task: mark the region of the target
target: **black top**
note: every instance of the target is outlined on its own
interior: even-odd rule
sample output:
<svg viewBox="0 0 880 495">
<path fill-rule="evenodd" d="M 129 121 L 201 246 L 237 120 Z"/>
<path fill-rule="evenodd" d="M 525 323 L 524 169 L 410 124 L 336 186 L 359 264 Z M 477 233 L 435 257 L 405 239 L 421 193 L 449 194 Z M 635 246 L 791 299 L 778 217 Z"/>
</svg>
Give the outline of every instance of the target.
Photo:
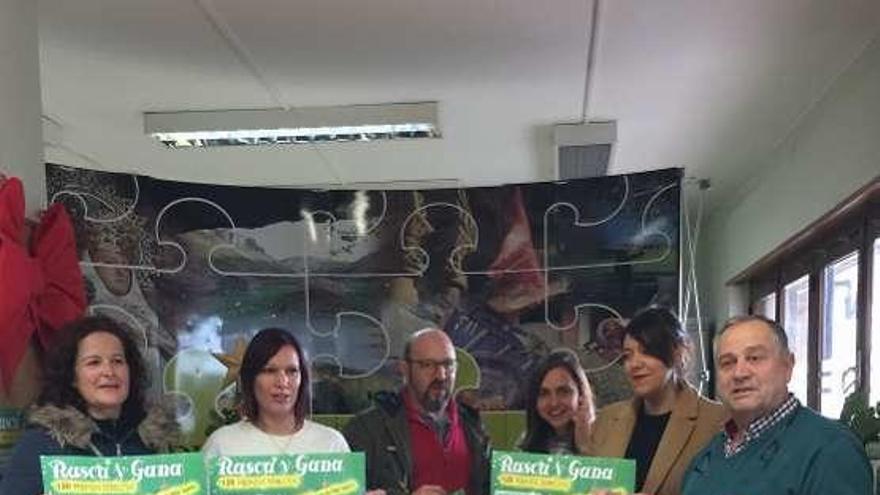
<svg viewBox="0 0 880 495">
<path fill-rule="evenodd" d="M 632 459 L 636 461 L 636 492 L 641 491 L 657 448 L 663 435 L 671 413 L 667 413 L 659 415 L 648 415 L 641 405 L 637 418 L 625 455 L 626 459 Z"/>
</svg>

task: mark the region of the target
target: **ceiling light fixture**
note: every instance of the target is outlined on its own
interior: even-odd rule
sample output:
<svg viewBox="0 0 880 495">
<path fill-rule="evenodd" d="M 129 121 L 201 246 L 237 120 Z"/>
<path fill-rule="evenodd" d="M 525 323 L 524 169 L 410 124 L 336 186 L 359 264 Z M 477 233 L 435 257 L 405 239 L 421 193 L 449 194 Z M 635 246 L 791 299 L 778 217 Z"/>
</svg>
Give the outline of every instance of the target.
<svg viewBox="0 0 880 495">
<path fill-rule="evenodd" d="M 310 107 L 287 110 L 278 109 L 204 111 L 158 112 L 144 113 L 144 131 L 170 148 L 189 148 L 196 147 L 317 143 L 432 138 L 441 138 L 437 118 L 437 102 L 323 107 Z"/>
</svg>

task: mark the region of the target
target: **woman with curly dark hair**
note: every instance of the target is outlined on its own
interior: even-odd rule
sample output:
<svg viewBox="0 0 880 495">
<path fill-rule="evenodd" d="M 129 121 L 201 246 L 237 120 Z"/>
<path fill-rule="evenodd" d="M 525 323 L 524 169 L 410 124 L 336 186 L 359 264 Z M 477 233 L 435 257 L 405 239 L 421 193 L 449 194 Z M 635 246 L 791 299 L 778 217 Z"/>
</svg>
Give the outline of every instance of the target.
<svg viewBox="0 0 880 495">
<path fill-rule="evenodd" d="M 59 340 L 46 357 L 43 387 L 35 405 L 28 414 L 29 426 L 17 443 L 0 484 L 0 493 L 22 495 L 41 494 L 43 489 L 39 459 L 41 455 L 75 455 L 98 456 L 139 455 L 167 451 L 180 439 L 173 412 L 161 407 L 145 412 L 144 395 L 147 383 L 147 374 L 139 349 L 127 331 L 115 321 L 104 317 L 85 317 L 70 323 L 59 331 Z"/>
</svg>

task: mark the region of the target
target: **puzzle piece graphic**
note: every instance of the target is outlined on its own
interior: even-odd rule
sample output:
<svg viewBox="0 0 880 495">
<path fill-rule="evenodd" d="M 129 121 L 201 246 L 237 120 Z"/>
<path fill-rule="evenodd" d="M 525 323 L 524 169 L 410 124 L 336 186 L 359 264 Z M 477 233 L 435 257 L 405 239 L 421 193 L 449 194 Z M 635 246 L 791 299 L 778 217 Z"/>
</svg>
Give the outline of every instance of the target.
<svg viewBox="0 0 880 495">
<path fill-rule="evenodd" d="M 103 178 L 98 174 L 77 174 L 72 170 L 63 169 L 61 174 L 49 174 L 50 182 L 58 189 L 51 195 L 54 201 L 63 201 L 71 213 L 78 236 L 81 253 L 80 266 L 86 279 L 87 291 L 92 304 L 90 312 L 105 314 L 122 322 L 139 334 L 137 339 L 143 343 L 142 348 L 154 375 L 158 377 L 157 348 L 171 353 L 175 341 L 166 333 L 158 331 L 158 319 L 147 294 L 152 292 L 148 272 L 156 271 L 149 265 L 156 243 L 142 233 L 147 220 L 134 212 L 141 196 L 141 181 L 137 176 L 119 175 Z"/>
<path fill-rule="evenodd" d="M 521 408 L 524 390 L 522 382 L 529 374 L 540 358 L 548 349 L 542 346 L 541 342 L 517 326 L 505 320 L 482 304 L 454 310 L 445 324 L 444 329 L 450 337 L 457 349 L 467 353 L 476 364 L 480 375 L 478 397 L 470 397 L 472 403 L 486 406 L 492 409 L 511 408 Z"/>
<path fill-rule="evenodd" d="M 120 202 L 115 194 L 112 194 L 112 189 L 101 187 L 96 188 L 74 183 L 64 183 L 51 197 L 49 203 L 71 199 L 79 203 L 80 208 L 68 208 L 69 211 L 82 211 L 84 221 L 98 223 L 113 223 L 125 219 L 133 213 L 140 197 L 140 183 L 137 176 L 127 176 L 131 179 L 133 191 L 133 197 Z"/>
<path fill-rule="evenodd" d="M 544 220 L 543 243 L 545 247 L 543 257 L 545 288 L 551 287 L 551 274 L 562 275 L 578 270 L 597 269 L 605 269 L 617 267 L 655 264 L 664 262 L 672 253 L 673 241 L 667 233 L 648 221 L 651 208 L 662 194 L 675 190 L 679 184 L 675 183 L 666 186 L 655 192 L 645 205 L 641 214 L 640 229 L 632 238 L 634 255 L 625 260 L 603 260 L 584 263 L 560 264 L 556 265 L 551 262 L 549 246 L 553 245 L 553 236 L 551 236 L 551 220 L 554 215 L 566 214 L 574 217 L 569 225 L 579 229 L 589 229 L 610 221 L 620 212 L 629 192 L 629 185 L 625 186 L 627 193 L 618 207 L 608 216 L 598 221 L 581 220 L 581 213 L 578 207 L 568 202 L 559 202 L 551 205 L 544 211 Z M 544 298 L 545 320 L 550 327 L 561 331 L 573 328 L 578 322 L 577 316 L 566 323 L 560 324 L 551 317 L 550 298 Z M 578 303 L 574 306 L 575 315 L 579 315 L 581 311 L 590 308 L 597 308 L 607 311 L 616 317 L 622 318 L 618 311 L 602 303 L 586 301 Z"/>
<path fill-rule="evenodd" d="M 360 277 L 365 278 L 408 276 L 418 274 L 407 272 L 401 273 L 375 272 L 350 270 L 348 266 L 367 253 L 368 243 L 372 235 L 384 222 L 387 209 L 387 195 L 383 190 L 376 193 L 381 205 L 379 216 L 371 219 L 364 218 L 369 201 L 365 199 L 367 192 L 357 190 L 352 208 L 355 218 L 339 219 L 334 213 L 323 210 L 303 210 L 299 212 L 303 219 L 297 222 L 282 222 L 251 230 L 237 228 L 230 217 L 229 231 L 230 237 L 229 242 L 215 245 L 209 253 L 209 267 L 216 273 L 224 276 L 281 278 L 302 279 L 307 277 L 348 278 Z M 242 270 L 242 265 L 253 269 Z M 317 267 L 306 266 L 307 262 Z M 270 247 L 265 242 L 273 242 Z"/>
<path fill-rule="evenodd" d="M 92 304 L 86 309 L 86 313 L 90 315 L 99 315 L 106 316 L 114 320 L 124 322 L 127 328 L 133 331 L 133 339 L 143 353 L 149 346 L 149 341 L 146 327 L 143 321 L 128 311 L 123 307 L 107 304 Z"/>
<path fill-rule="evenodd" d="M 138 239 L 144 236 L 142 229 L 147 227 L 135 212 L 141 197 L 141 182 L 137 176 L 123 176 L 131 181 L 130 191 L 121 190 L 117 187 L 120 180 L 116 173 L 110 180 L 101 180 L 99 175 L 78 174 L 78 177 L 86 177 L 86 184 L 64 183 L 52 196 L 50 202 L 61 201 L 65 202 L 78 227 L 88 232 L 87 238 L 95 245 L 88 245 L 88 258 L 82 261 L 80 265 L 101 268 L 164 273 L 176 273 L 185 263 L 185 257 L 175 266 L 166 267 L 153 265 L 141 248 L 145 247 Z M 155 245 L 159 251 L 169 248 L 175 249 L 179 255 L 186 256 L 184 251 L 177 243 L 165 241 L 160 237 L 159 228 L 166 210 L 175 206 L 169 203 L 158 216 L 152 238 L 145 239 Z M 166 259 L 160 252 L 155 258 Z"/>
<path fill-rule="evenodd" d="M 97 269 L 113 269 L 119 271 L 140 270 L 170 275 L 177 275 L 192 265 L 189 251 L 194 247 L 200 247 L 199 242 L 225 241 L 213 244 L 208 251 L 207 264 L 219 275 L 227 275 L 212 264 L 213 257 L 218 250 L 237 247 L 233 241 L 238 230 L 232 217 L 220 204 L 204 198 L 186 197 L 174 200 L 166 204 L 158 211 L 152 230 L 157 247 L 171 251 L 174 255 L 164 254 L 159 259 L 177 261 L 164 266 L 133 263 L 126 259 L 100 259 L 83 261 L 84 268 L 89 269 L 93 279 L 98 279 Z M 341 311 L 332 316 L 335 321 L 334 326 L 328 330 L 316 330 L 307 311 L 306 324 L 315 339 L 336 342 L 353 340 L 351 336 L 340 339 L 339 332 L 357 332 L 372 337 L 374 341 L 371 345 L 377 349 L 374 353 L 365 353 L 351 347 L 339 356 L 329 352 L 322 353 L 317 357 L 334 360 L 342 378 L 367 376 L 380 368 L 388 356 L 388 341 L 380 322 L 368 314 L 355 311 Z M 205 208 L 203 215 L 217 216 L 222 227 L 213 230 L 226 238 L 206 239 L 207 233 L 201 239 L 181 238 L 166 234 L 165 222 L 182 208 L 190 208 L 194 205 Z M 336 221 L 329 212 L 316 212 L 309 217 L 313 221 L 325 220 L 324 225 L 332 232 L 331 241 L 337 241 L 343 237 L 349 238 L 369 236 L 381 223 L 387 208 L 387 197 L 382 191 L 378 196 L 381 200 L 380 216 L 364 226 L 363 219 Z M 121 214 L 100 218 L 91 212 L 92 203 L 103 205 L 110 202 L 90 193 L 64 190 L 54 194 L 55 199 L 65 196 L 74 197 L 82 206 L 84 224 L 101 223 L 101 228 L 111 228 L 115 224 L 131 218 L 136 207 L 137 195 Z M 145 333 L 143 319 L 134 316 L 122 306 L 99 304 L 93 310 L 109 313 Z M 166 367 L 165 386 L 171 392 L 181 387 L 169 385 L 170 375 L 189 384 L 192 380 L 181 378 L 186 374 L 169 370 L 177 368 L 179 354 L 173 357 Z M 303 253 L 301 276 L 307 279 L 310 275 L 306 266 L 309 260 L 308 253 Z M 199 400 L 193 401 L 195 409 L 202 410 L 203 397 Z M 101 300 L 112 299 L 112 294 L 102 293 Z M 261 274 L 244 273 L 231 275 L 252 276 Z M 355 361 L 359 365 L 352 367 L 345 363 Z M 310 296 L 307 288 L 304 292 L 305 300 Z M 195 417 L 200 426 L 204 418 Z M 201 387 L 196 387 L 201 395 L 205 394 Z M 188 397 L 188 391 L 179 392 Z"/>
<path fill-rule="evenodd" d="M 509 398 L 518 384 L 504 380 L 504 375 L 522 376 L 548 343 L 572 345 L 575 326 L 588 310 L 591 327 L 597 317 L 619 317 L 622 311 L 612 302 L 571 290 L 571 282 L 616 269 L 667 264 L 677 245 L 655 207 L 673 194 L 678 182 L 659 188 L 656 181 L 631 182 L 629 177 L 609 178 L 599 186 L 511 186 L 487 190 L 290 192 L 291 213 L 267 212 L 265 221 L 254 213 L 265 206 L 276 209 L 285 192 L 267 189 L 272 204 L 236 203 L 241 193 L 260 202 L 253 190 L 239 191 L 221 186 L 186 185 L 122 175 L 113 179 L 118 194 L 98 187 L 54 187 L 53 197 L 76 204 L 89 234 L 129 229 L 138 214 L 153 220 L 140 228 L 151 250 L 138 243 L 118 256 L 107 250 L 89 249 L 83 257 L 83 266 L 96 289 L 96 303 L 122 308 L 120 319 L 139 320 L 149 336 L 149 345 L 162 348 L 164 357 L 179 361 L 177 337 L 197 315 L 215 315 L 223 320 L 222 348 L 228 351 L 235 336 L 250 336 L 257 326 L 285 326 L 303 338 L 323 376 L 340 382 L 346 396 L 352 390 L 365 390 L 394 374 L 391 359 L 416 326 L 445 325 L 459 347 L 471 354 L 483 375 L 482 386 Z M 618 234 L 630 239 L 631 252 L 613 257 L 578 258 L 578 245 L 571 239 L 591 239 L 590 228 L 602 233 L 625 212 L 630 216 Z M 465 320 L 449 325 L 456 311 L 482 301 L 500 320 L 470 327 Z M 175 387 L 170 388 L 200 409 L 228 399 L 231 389 L 218 387 L 211 404 Z M 511 218 L 508 202 L 515 190 L 524 222 Z M 130 280 L 145 275 L 156 279 L 155 289 Z M 144 197 L 156 202 L 138 206 Z M 488 326 L 507 330 L 487 333 Z M 636 203 L 642 211 L 631 219 Z M 528 213 L 522 201 L 528 191 Z M 153 304 L 159 292 L 162 306 Z M 133 299 L 145 301 L 139 310 Z"/>
<path fill-rule="evenodd" d="M 314 334 L 313 340 L 315 349 L 331 348 L 336 352 L 319 352 L 312 357 L 315 362 L 323 361 L 333 363 L 338 369 L 337 375 L 342 378 L 365 378 L 379 371 L 386 362 L 390 353 L 389 341 L 383 324 L 375 318 L 364 313 L 348 311 L 342 311 L 334 314 L 335 324 L 328 332 L 320 332 L 314 328 L 315 321 L 309 319 L 309 327 Z"/>
<path fill-rule="evenodd" d="M 127 215 L 118 217 L 112 222 L 97 223 L 89 221 L 84 221 L 84 227 L 88 233 L 87 249 L 80 264 L 86 277 L 92 301 L 120 308 L 146 329 L 151 348 L 158 348 L 161 355 L 169 357 L 176 352 L 178 333 L 181 329 L 173 317 L 169 317 L 168 310 L 163 313 L 162 308 L 168 306 L 158 297 L 156 285 L 157 277 L 178 274 L 188 266 L 187 250 L 172 234 L 166 223 L 178 209 L 195 207 L 202 216 L 217 215 L 219 221 L 226 219 L 215 203 L 199 198 L 182 198 L 165 204 L 158 213 L 152 226 L 146 225 L 143 218 L 129 211 Z M 130 240 L 131 236 L 140 236 L 140 240 Z"/>
<path fill-rule="evenodd" d="M 214 202 L 200 198 L 181 198 L 166 205 L 160 210 L 150 231 L 151 235 L 148 240 L 157 247 L 153 258 L 168 263 L 151 264 L 133 236 L 142 237 L 141 220 L 134 213 L 134 205 L 120 214 L 107 218 L 96 218 L 89 216 L 90 206 L 85 207 L 83 216 L 79 219 L 90 234 L 87 238 L 98 243 L 94 246 L 88 246 L 87 259 L 80 262 L 81 266 L 129 271 L 142 271 L 163 274 L 172 274 L 180 272 L 187 263 L 186 249 L 163 232 L 163 223 L 175 208 L 187 203 L 204 204 L 222 214 L 226 212 Z M 64 194 L 58 193 L 54 197 L 62 198 L 66 196 L 76 197 L 84 206 L 92 203 L 83 199 L 82 193 L 65 192 Z M 89 195 L 88 199 L 105 205 L 111 202 Z"/>
<path fill-rule="evenodd" d="M 322 278 L 342 279 L 393 276 L 398 274 L 376 274 L 312 271 L 311 265 L 315 262 L 314 251 L 326 250 L 343 235 L 364 240 L 381 221 L 381 217 L 372 225 L 362 225 L 349 232 L 348 228 L 358 222 L 352 221 L 338 221 L 330 212 L 320 211 L 305 215 L 306 219 L 295 228 L 287 229 L 285 233 L 299 235 L 299 239 L 288 239 L 291 245 L 302 246 L 298 261 L 301 271 L 234 271 L 224 267 L 218 267 L 218 260 L 229 266 L 240 265 L 241 258 L 247 255 L 241 247 L 247 232 L 236 227 L 229 214 L 224 211 L 224 216 L 229 217 L 229 235 L 231 242 L 214 245 L 208 252 L 208 266 L 219 275 L 227 277 L 259 277 L 299 279 L 303 282 L 302 295 L 304 302 L 304 320 L 310 340 L 318 344 L 327 339 L 334 345 L 320 345 L 322 349 L 336 349 L 336 353 L 325 350 L 315 354 L 314 358 L 336 363 L 341 378 L 358 378 L 368 376 L 380 369 L 389 356 L 389 340 L 383 324 L 376 318 L 364 312 L 347 310 L 337 311 L 327 317 L 322 314 L 320 323 L 315 323 L 319 319 L 313 315 L 312 288 L 315 280 Z M 325 331 L 318 327 L 328 326 L 327 318 L 333 321 Z M 252 255 L 247 260 L 254 260 Z M 341 332 L 347 336 L 340 337 Z"/>
<path fill-rule="evenodd" d="M 418 261 L 419 268 L 416 272 L 408 275 L 421 276 L 426 272 L 432 261 L 429 253 L 418 243 L 409 242 L 405 234 L 413 228 L 413 222 L 424 222 L 424 215 L 433 210 L 448 210 L 464 219 L 463 223 L 474 231 L 473 242 L 460 242 L 453 246 L 447 259 L 441 261 L 446 263 L 451 270 L 459 274 L 469 274 L 461 269 L 461 265 L 465 257 L 478 249 L 479 227 L 472 214 L 460 205 L 447 202 L 433 202 L 415 209 L 404 219 L 399 231 L 399 240 L 401 249 L 415 257 Z"/>
<path fill-rule="evenodd" d="M 165 366 L 163 373 L 163 385 L 165 393 L 174 395 L 177 399 L 176 417 L 183 431 L 186 443 L 190 445 L 199 445 L 205 440 L 205 432 L 212 420 L 211 413 L 214 409 L 216 398 L 222 392 L 226 369 L 211 353 L 195 349 L 183 350 L 171 358 Z"/>
</svg>

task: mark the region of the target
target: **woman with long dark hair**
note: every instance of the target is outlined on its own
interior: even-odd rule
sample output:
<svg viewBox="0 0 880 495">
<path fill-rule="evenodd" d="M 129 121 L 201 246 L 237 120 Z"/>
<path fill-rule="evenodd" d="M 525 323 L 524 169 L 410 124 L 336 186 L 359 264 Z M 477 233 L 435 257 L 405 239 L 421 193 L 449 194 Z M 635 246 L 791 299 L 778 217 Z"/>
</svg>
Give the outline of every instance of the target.
<svg viewBox="0 0 880 495">
<path fill-rule="evenodd" d="M 44 493 L 39 459 L 41 455 L 109 456 L 150 454 L 168 451 L 179 443 L 180 437 L 173 411 L 159 405 L 146 413 L 144 405 L 147 376 L 140 351 L 128 332 L 115 321 L 104 317 L 87 317 L 72 322 L 59 331 L 59 340 L 47 355 L 41 392 L 35 405 L 28 415 L 29 428 L 24 432 L 13 451 L 0 485 L 0 494 L 32 495 Z"/>
<path fill-rule="evenodd" d="M 691 349 L 689 338 L 674 313 L 664 307 L 652 306 L 637 313 L 626 326 L 623 347 L 624 370 L 635 394 L 632 399 L 611 404 L 599 411 L 588 450 L 590 455 L 609 457 L 625 457 L 636 461 L 636 491 L 660 495 L 676 495 L 680 494 L 682 477 L 690 461 L 720 429 L 726 416 L 722 406 L 701 396 L 685 379 L 686 366 Z"/>
<path fill-rule="evenodd" d="M 529 382 L 526 400 L 526 431 L 519 447 L 525 451 L 558 454 L 582 454 L 586 452 L 594 415 L 593 397 L 590 385 L 575 353 L 568 349 L 557 349 L 548 354 L 537 367 Z"/>
<path fill-rule="evenodd" d="M 278 328 L 266 328 L 257 333 L 248 345 L 242 361 L 239 386 L 240 404 L 243 419 L 236 423 L 222 427 L 210 435 L 202 449 L 208 455 L 272 455 L 296 453 L 349 452 L 349 448 L 343 436 L 337 431 L 309 420 L 311 393 L 309 364 L 303 349 L 297 339 L 288 331 Z"/>
</svg>

